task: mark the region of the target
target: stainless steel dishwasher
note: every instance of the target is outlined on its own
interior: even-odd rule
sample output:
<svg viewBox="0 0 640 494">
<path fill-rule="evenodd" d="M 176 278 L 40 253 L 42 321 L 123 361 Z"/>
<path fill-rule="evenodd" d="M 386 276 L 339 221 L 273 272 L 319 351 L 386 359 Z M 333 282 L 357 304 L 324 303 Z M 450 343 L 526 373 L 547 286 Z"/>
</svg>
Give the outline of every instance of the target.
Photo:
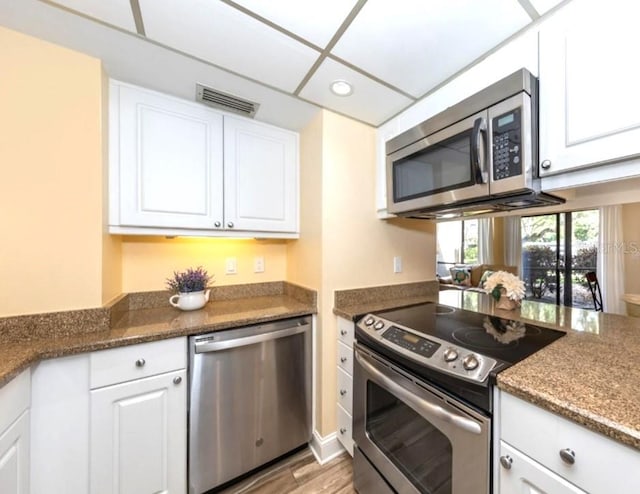
<svg viewBox="0 0 640 494">
<path fill-rule="evenodd" d="M 200 494 L 231 480 L 310 441 L 311 437 L 311 321 L 309 317 L 302 317 L 190 337 L 189 436 L 189 494 Z"/>
</svg>

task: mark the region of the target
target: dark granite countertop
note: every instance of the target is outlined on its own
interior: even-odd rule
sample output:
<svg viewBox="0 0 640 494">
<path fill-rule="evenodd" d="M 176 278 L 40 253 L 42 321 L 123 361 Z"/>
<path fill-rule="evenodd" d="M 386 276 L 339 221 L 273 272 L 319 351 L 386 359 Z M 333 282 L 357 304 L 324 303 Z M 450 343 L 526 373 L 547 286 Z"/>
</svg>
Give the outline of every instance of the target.
<svg viewBox="0 0 640 494">
<path fill-rule="evenodd" d="M 316 313 L 316 293 L 291 284 L 272 283 L 245 285 L 246 291 L 236 287 L 226 290 L 221 286 L 213 295 L 214 299 L 201 310 L 183 312 L 167 305 L 168 294 L 161 292 L 137 294 L 122 297 L 106 308 L 12 317 L 0 319 L 0 387 L 25 369 L 40 360 L 181 336 L 198 334 Z"/>
<path fill-rule="evenodd" d="M 445 290 L 437 293 L 403 298 L 370 300 L 353 297 L 347 303 L 337 304 L 334 312 L 338 315 L 352 320 L 365 313 L 424 302 L 433 302 L 564 331 L 566 335 L 528 358 L 500 373 L 497 379 L 499 388 L 514 395 L 636 449 L 640 450 L 640 348 L 640 319 L 524 300 L 521 308 L 511 311 L 495 309 L 493 300 L 488 295 L 467 291 Z"/>
</svg>

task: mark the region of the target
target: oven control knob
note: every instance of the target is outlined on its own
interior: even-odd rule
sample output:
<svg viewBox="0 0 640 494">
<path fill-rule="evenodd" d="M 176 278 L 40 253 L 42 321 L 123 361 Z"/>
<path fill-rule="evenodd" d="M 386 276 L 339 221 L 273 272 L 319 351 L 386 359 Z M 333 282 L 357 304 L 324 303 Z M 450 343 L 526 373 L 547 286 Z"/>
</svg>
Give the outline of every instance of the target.
<svg viewBox="0 0 640 494">
<path fill-rule="evenodd" d="M 375 321 L 373 317 L 367 317 L 369 318 L 365 319 L 364 324 L 368 327 L 372 325 Z"/>
<path fill-rule="evenodd" d="M 458 353 L 456 349 L 450 347 L 446 349 L 445 350 L 443 354 L 444 359 L 446 362 L 450 362 L 455 361 L 458 357 Z"/>
<path fill-rule="evenodd" d="M 468 354 L 462 361 L 464 369 L 470 371 L 476 369 L 479 365 L 479 361 L 477 357 L 473 354 Z"/>
<path fill-rule="evenodd" d="M 385 325 L 383 321 L 379 321 L 375 323 L 374 328 L 375 330 L 379 330 L 383 329 Z"/>
</svg>

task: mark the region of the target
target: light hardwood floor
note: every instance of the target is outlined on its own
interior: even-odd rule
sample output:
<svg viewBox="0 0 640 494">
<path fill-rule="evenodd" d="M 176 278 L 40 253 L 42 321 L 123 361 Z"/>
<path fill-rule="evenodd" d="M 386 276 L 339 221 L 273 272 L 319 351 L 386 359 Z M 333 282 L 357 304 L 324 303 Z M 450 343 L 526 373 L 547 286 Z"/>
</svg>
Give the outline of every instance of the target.
<svg viewBox="0 0 640 494">
<path fill-rule="evenodd" d="M 309 449 L 305 449 L 257 473 L 252 476 L 237 483 L 220 492 L 220 494 L 349 494 L 357 494 L 352 485 L 352 458 L 346 453 L 321 466 L 317 462 Z"/>
</svg>

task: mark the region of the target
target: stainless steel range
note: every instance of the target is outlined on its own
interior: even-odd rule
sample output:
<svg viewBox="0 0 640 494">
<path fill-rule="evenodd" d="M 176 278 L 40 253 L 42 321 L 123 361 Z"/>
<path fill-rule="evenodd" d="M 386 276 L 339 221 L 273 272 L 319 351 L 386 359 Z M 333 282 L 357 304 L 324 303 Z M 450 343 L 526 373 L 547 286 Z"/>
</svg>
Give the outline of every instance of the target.
<svg viewBox="0 0 640 494">
<path fill-rule="evenodd" d="M 362 494 L 393 493 L 464 494 L 488 494 L 491 490 L 491 447 L 493 406 L 492 389 L 497 373 L 563 336 L 562 332 L 435 304 L 429 303 L 364 316 L 357 322 L 354 367 L 354 486 Z"/>
</svg>

